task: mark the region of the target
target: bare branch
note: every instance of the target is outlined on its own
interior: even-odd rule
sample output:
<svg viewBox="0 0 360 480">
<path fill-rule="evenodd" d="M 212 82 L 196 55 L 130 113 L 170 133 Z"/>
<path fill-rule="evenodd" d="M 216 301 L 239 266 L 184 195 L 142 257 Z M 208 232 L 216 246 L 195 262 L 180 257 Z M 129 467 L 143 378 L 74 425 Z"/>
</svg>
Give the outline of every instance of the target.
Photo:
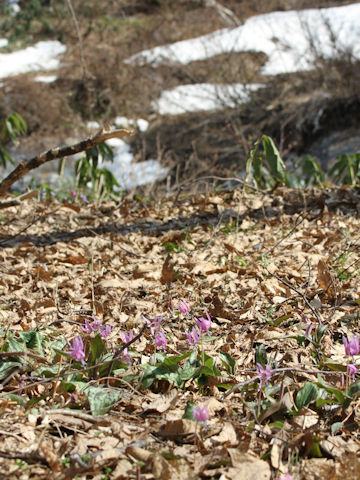
<svg viewBox="0 0 360 480">
<path fill-rule="evenodd" d="M 59 147 L 50 150 L 32 158 L 28 161 L 21 162 L 0 184 L 0 195 L 6 194 L 11 186 L 28 172 L 52 160 L 65 157 L 87 150 L 100 143 L 112 138 L 120 138 L 133 135 L 135 131 L 123 129 L 107 130 L 102 129 L 94 135 L 71 146 Z"/>
</svg>

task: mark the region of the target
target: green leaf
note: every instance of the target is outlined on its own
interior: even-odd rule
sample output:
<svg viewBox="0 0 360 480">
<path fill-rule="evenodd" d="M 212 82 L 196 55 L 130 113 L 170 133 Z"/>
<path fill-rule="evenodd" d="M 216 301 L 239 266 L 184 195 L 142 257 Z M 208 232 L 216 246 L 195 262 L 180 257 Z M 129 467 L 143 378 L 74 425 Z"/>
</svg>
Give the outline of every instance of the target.
<svg viewBox="0 0 360 480">
<path fill-rule="evenodd" d="M 329 393 L 333 395 L 338 403 L 342 405 L 345 403 L 346 397 L 341 391 L 329 385 L 324 384 L 322 381 L 319 381 L 315 384 L 319 387 L 325 390 Z"/>
<path fill-rule="evenodd" d="M 24 362 L 17 361 L 4 361 L 0 358 L 0 380 L 2 380 L 12 373 L 14 370 L 22 366 Z"/>
<path fill-rule="evenodd" d="M 268 163 L 272 177 L 278 182 L 285 184 L 286 182 L 285 169 L 285 165 L 275 144 L 271 138 L 265 135 L 263 135 L 262 141 L 266 159 Z"/>
<path fill-rule="evenodd" d="M 260 363 L 264 368 L 268 362 L 267 354 L 266 351 L 265 346 L 264 344 L 260 344 L 255 353 L 255 364 Z"/>
<path fill-rule="evenodd" d="M 44 351 L 42 347 L 42 345 L 44 338 L 38 331 L 30 330 L 28 331 L 19 333 L 20 338 L 21 338 L 25 341 L 27 348 L 28 348 L 43 356 L 44 355 Z"/>
<path fill-rule="evenodd" d="M 104 415 L 110 411 L 116 403 L 122 396 L 122 392 L 104 388 L 98 387 L 89 387 L 83 391 L 87 396 L 92 414 L 95 416 L 100 415 Z"/>
<path fill-rule="evenodd" d="M 184 413 L 182 417 L 184 419 L 188 419 L 194 421 L 195 421 L 193 414 L 194 403 L 190 400 L 189 400 L 186 405 Z"/>
<path fill-rule="evenodd" d="M 11 394 L 5 394 L 3 397 L 3 398 L 12 400 L 16 402 L 17 402 L 17 404 L 21 406 L 25 406 L 26 404 L 26 403 L 23 397 L 19 395 Z"/>
<path fill-rule="evenodd" d="M 359 393 L 360 391 L 360 381 L 351 384 L 348 390 L 348 394 L 352 397 L 353 397 Z"/>
<path fill-rule="evenodd" d="M 221 361 L 225 368 L 226 368 L 227 372 L 233 375 L 235 374 L 236 361 L 229 353 L 220 351 L 219 354 L 218 354 Z"/>
<path fill-rule="evenodd" d="M 99 360 L 106 349 L 106 346 L 104 341 L 100 334 L 98 334 L 93 338 L 91 339 L 90 344 L 90 365 L 95 365 Z"/>
<path fill-rule="evenodd" d="M 306 382 L 306 383 L 303 388 L 299 390 L 297 394 L 295 404 L 299 411 L 302 407 L 307 406 L 313 401 L 316 399 L 318 393 L 318 389 L 315 385 L 310 382 Z"/>
</svg>

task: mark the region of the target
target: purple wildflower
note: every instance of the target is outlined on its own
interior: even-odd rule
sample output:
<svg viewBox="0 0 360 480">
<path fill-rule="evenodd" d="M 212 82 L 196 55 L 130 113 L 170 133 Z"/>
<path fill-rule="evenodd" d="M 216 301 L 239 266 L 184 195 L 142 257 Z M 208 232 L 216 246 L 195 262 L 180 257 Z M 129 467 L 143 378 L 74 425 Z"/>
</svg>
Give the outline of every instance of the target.
<svg viewBox="0 0 360 480">
<path fill-rule="evenodd" d="M 165 334 L 161 331 L 159 331 L 155 337 L 155 342 L 157 347 L 160 348 L 164 349 L 167 343 L 167 340 Z"/>
<path fill-rule="evenodd" d="M 124 343 L 128 343 L 132 340 L 133 340 L 134 337 L 133 330 L 131 329 L 128 334 L 127 332 L 122 334 L 122 338 L 124 342 Z"/>
<path fill-rule="evenodd" d="M 103 325 L 100 319 L 99 319 L 95 316 L 93 316 L 93 321 L 91 324 L 88 319 L 85 319 L 85 326 L 81 327 L 83 331 L 89 334 L 98 331 L 103 339 L 110 335 L 112 328 L 110 325 Z"/>
<path fill-rule="evenodd" d="M 88 319 L 85 319 L 85 326 L 81 326 L 81 327 L 84 332 L 89 334 L 93 332 L 93 328 Z"/>
<path fill-rule="evenodd" d="M 122 362 L 125 363 L 131 364 L 131 361 L 129 353 L 127 348 L 126 348 L 121 352 L 119 357 Z"/>
<path fill-rule="evenodd" d="M 160 329 L 160 324 L 162 321 L 163 320 L 162 317 L 155 316 L 152 322 L 149 321 L 143 314 L 143 319 L 146 323 L 150 330 L 152 336 L 155 337 L 155 336 Z"/>
<path fill-rule="evenodd" d="M 110 325 L 103 325 L 101 329 L 99 331 L 102 338 L 105 338 L 109 336 L 111 332 L 112 328 Z"/>
<path fill-rule="evenodd" d="M 191 308 L 190 303 L 188 304 L 182 300 L 181 299 L 178 305 L 178 309 L 180 313 L 185 314 L 189 313 L 189 312 Z"/>
<path fill-rule="evenodd" d="M 358 355 L 360 353 L 360 349 L 359 336 L 355 337 L 354 334 L 351 339 L 347 338 L 343 335 L 343 343 L 345 350 L 345 355 L 350 356 Z"/>
<path fill-rule="evenodd" d="M 73 340 L 72 346 L 71 344 L 69 344 L 70 350 L 65 353 L 67 353 L 71 355 L 76 361 L 80 361 L 84 363 L 85 354 L 84 349 L 84 345 L 81 337 L 80 336 L 76 336 Z"/>
<path fill-rule="evenodd" d="M 90 203 L 85 194 L 81 194 L 80 197 L 84 202 L 88 204 Z"/>
<path fill-rule="evenodd" d="M 206 319 L 203 317 L 198 318 L 194 317 L 195 322 L 199 328 L 201 332 L 206 332 L 210 329 L 211 325 L 211 318 L 207 311 L 206 313 L 207 319 Z"/>
<path fill-rule="evenodd" d="M 284 479 L 280 478 L 281 477 L 274 479 L 277 480 L 292 480 L 290 475 L 288 471 L 285 476 Z"/>
<path fill-rule="evenodd" d="M 70 192 L 71 196 L 74 198 L 75 198 L 77 194 L 75 190 L 73 188 Z"/>
<path fill-rule="evenodd" d="M 185 334 L 186 334 L 189 345 L 196 345 L 196 343 L 198 343 L 201 338 L 201 332 L 202 331 L 198 332 L 195 327 L 193 327 L 192 332 L 186 331 Z"/>
<path fill-rule="evenodd" d="M 206 425 L 206 421 L 210 418 L 210 415 L 207 407 L 204 403 L 202 407 L 198 406 L 193 409 L 193 415 L 196 422 L 204 422 L 205 426 Z"/>
<path fill-rule="evenodd" d="M 355 376 L 357 372 L 357 367 L 353 364 L 349 364 L 347 365 L 347 369 L 348 377 L 354 381 L 355 381 Z"/>
<path fill-rule="evenodd" d="M 265 368 L 259 363 L 257 363 L 257 366 L 260 373 L 257 377 L 260 381 L 258 392 L 261 390 L 264 384 L 275 372 L 275 370 L 271 370 L 270 367 L 271 366 L 267 364 L 265 367 Z"/>
</svg>

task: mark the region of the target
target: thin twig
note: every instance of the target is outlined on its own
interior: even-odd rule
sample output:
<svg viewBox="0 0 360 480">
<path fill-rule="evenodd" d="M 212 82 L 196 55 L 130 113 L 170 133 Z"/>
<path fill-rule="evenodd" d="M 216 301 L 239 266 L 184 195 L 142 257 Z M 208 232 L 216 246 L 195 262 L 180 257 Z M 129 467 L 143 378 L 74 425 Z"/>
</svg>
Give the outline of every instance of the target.
<svg viewBox="0 0 360 480">
<path fill-rule="evenodd" d="M 299 290 L 291 284 L 285 280 L 275 274 L 271 272 L 264 266 L 265 270 L 272 276 L 292 290 L 302 297 L 304 301 L 309 308 L 317 319 L 320 324 L 321 322 L 321 318 L 312 306 L 304 294 Z"/>
</svg>

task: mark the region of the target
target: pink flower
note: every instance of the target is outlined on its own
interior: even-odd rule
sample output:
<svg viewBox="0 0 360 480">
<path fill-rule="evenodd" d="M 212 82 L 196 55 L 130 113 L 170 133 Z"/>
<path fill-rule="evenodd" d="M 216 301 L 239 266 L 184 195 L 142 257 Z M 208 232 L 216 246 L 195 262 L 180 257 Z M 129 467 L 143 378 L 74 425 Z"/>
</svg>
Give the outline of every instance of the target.
<svg viewBox="0 0 360 480">
<path fill-rule="evenodd" d="M 89 320 L 87 319 L 85 319 L 85 326 L 81 326 L 82 330 L 85 332 L 89 334 L 93 332 L 93 328 L 89 322 Z"/>
<path fill-rule="evenodd" d="M 195 322 L 201 331 L 206 332 L 210 329 L 211 325 L 211 318 L 208 313 L 207 311 L 206 313 L 207 319 L 206 319 L 203 317 L 198 318 L 194 317 Z"/>
<path fill-rule="evenodd" d="M 274 479 L 277 480 L 292 480 L 290 474 L 288 473 L 287 472 L 284 478 L 284 479 L 279 478 L 281 477 Z"/>
<path fill-rule="evenodd" d="M 71 344 L 69 344 L 70 348 L 71 349 L 65 353 L 67 353 L 71 355 L 76 361 L 80 361 L 84 363 L 85 354 L 84 349 L 84 345 L 81 337 L 80 336 L 76 336 L 73 340 L 72 346 Z"/>
<path fill-rule="evenodd" d="M 345 355 L 350 356 L 358 355 L 360 351 L 360 349 L 359 336 L 355 337 L 354 334 L 350 340 L 344 336 L 343 337 L 343 342 L 345 350 Z"/>
<path fill-rule="evenodd" d="M 201 330 L 199 334 L 194 326 L 192 332 L 186 331 L 185 334 L 186 334 L 189 345 L 196 345 L 196 343 L 198 343 L 201 338 Z"/>
<path fill-rule="evenodd" d="M 155 316 L 152 322 L 149 320 L 143 315 L 142 317 L 145 322 L 150 329 L 151 334 L 154 338 L 156 334 L 160 329 L 160 325 L 163 319 L 162 318 L 162 317 Z"/>
<path fill-rule="evenodd" d="M 261 390 L 264 384 L 276 371 L 277 370 L 271 370 L 269 365 L 267 364 L 265 367 L 265 368 L 259 363 L 257 363 L 257 366 L 260 373 L 260 374 L 256 377 L 260 379 L 260 383 L 259 385 L 258 392 Z"/>
<path fill-rule="evenodd" d="M 190 303 L 188 304 L 186 303 L 182 300 L 181 299 L 178 305 L 178 308 L 179 312 L 183 314 L 187 314 L 190 310 L 191 308 Z"/>
<path fill-rule="evenodd" d="M 167 343 L 167 340 L 165 334 L 161 331 L 159 331 L 157 335 L 155 337 L 155 342 L 157 347 L 160 348 L 164 349 Z"/>
<path fill-rule="evenodd" d="M 206 423 L 206 422 L 210 417 L 210 415 L 207 406 L 204 404 L 202 407 L 198 406 L 193 409 L 193 413 L 194 419 L 198 422 L 202 422 Z"/>
<path fill-rule="evenodd" d="M 102 326 L 102 327 L 99 331 L 102 338 L 105 338 L 109 336 L 111 332 L 112 328 L 110 325 L 104 325 L 106 326 Z"/>
<path fill-rule="evenodd" d="M 122 362 L 125 363 L 131 364 L 131 361 L 129 353 L 127 348 L 126 348 L 121 352 L 119 357 Z"/>
<path fill-rule="evenodd" d="M 93 322 L 90 324 L 88 319 L 85 319 L 85 326 L 81 327 L 83 331 L 89 334 L 94 332 L 97 331 L 101 334 L 102 338 L 105 338 L 110 335 L 112 328 L 110 325 L 103 325 L 100 319 L 99 319 L 95 316 L 93 316 Z"/>
<path fill-rule="evenodd" d="M 347 372 L 350 379 L 351 377 L 352 381 L 355 381 L 355 376 L 357 372 L 357 368 L 356 366 L 352 364 L 348 364 L 347 367 Z"/>
<path fill-rule="evenodd" d="M 124 343 L 128 343 L 132 340 L 133 340 L 134 337 L 133 330 L 131 329 L 128 334 L 127 332 L 122 334 L 122 336 Z"/>
<path fill-rule="evenodd" d="M 77 194 L 75 190 L 73 188 L 70 192 L 71 196 L 74 198 L 75 198 Z"/>
<path fill-rule="evenodd" d="M 311 332 L 313 328 L 315 325 L 314 323 L 310 323 L 307 327 L 305 333 L 305 337 L 309 339 L 310 337 Z"/>
</svg>

